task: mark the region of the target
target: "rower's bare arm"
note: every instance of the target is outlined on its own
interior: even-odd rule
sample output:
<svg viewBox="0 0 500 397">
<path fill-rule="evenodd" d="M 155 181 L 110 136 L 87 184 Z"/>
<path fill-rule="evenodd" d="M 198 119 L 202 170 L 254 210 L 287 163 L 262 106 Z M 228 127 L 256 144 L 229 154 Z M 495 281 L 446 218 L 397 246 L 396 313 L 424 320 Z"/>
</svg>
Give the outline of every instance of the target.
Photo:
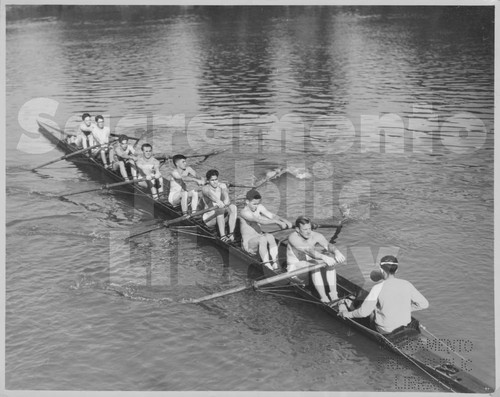
<svg viewBox="0 0 500 397">
<path fill-rule="evenodd" d="M 276 224 L 282 228 L 283 229 L 289 227 L 287 223 L 283 221 L 284 220 L 277 215 L 272 213 L 266 208 L 261 203 L 259 206 L 259 223 L 264 224 Z"/>
<path fill-rule="evenodd" d="M 412 311 L 416 311 L 426 309 L 429 307 L 429 303 L 427 299 L 410 283 L 411 287 L 411 301 Z"/>
<path fill-rule="evenodd" d="M 221 189 L 221 199 L 226 206 L 230 204 L 230 200 L 228 188 L 226 184 L 224 183 L 220 183 L 219 185 Z"/>
<path fill-rule="evenodd" d="M 363 318 L 368 316 L 375 310 L 378 298 L 383 284 L 381 283 L 375 285 L 370 291 L 368 295 L 363 302 L 359 308 L 354 310 L 350 312 L 345 311 L 338 313 L 344 318 Z"/>
<path fill-rule="evenodd" d="M 328 251 L 332 253 L 335 257 L 336 261 L 339 263 L 344 263 L 346 259 L 344 255 L 338 250 L 334 244 L 328 243 Z"/>
<path fill-rule="evenodd" d="M 220 208 L 224 207 L 225 205 L 223 201 L 221 201 L 219 197 L 212 191 L 208 185 L 207 185 L 202 188 L 202 194 Z"/>
<path fill-rule="evenodd" d="M 334 266 L 335 262 L 334 258 L 323 254 L 315 249 L 315 245 L 318 243 L 324 247 L 326 247 L 323 244 L 319 243 L 317 238 L 313 238 L 310 242 L 311 245 L 305 244 L 303 240 L 298 235 L 294 233 L 289 238 L 289 244 L 292 244 L 293 247 L 302 252 L 306 254 L 311 258 L 324 261 L 328 266 Z"/>
</svg>

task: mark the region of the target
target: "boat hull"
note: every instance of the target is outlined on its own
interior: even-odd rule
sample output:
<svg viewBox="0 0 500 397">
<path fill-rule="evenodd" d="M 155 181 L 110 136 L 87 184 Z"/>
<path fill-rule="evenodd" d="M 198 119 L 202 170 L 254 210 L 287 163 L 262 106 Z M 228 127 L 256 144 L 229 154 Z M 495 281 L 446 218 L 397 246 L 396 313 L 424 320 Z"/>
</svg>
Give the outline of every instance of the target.
<svg viewBox="0 0 500 397">
<path fill-rule="evenodd" d="M 433 379 L 437 380 L 451 389 L 458 392 L 481 393 L 491 393 L 494 389 L 472 375 L 466 369 L 461 368 L 450 362 L 448 354 L 440 354 L 429 347 L 430 343 L 435 343 L 421 333 L 419 328 L 407 327 L 399 332 L 384 336 L 371 329 L 366 319 L 343 319 L 338 316 L 338 306 L 331 307 L 322 303 L 314 291 L 303 285 L 291 283 L 287 284 L 293 291 L 304 299 L 315 303 L 331 316 L 353 328 L 412 363 Z M 219 248 L 229 262 L 238 261 L 245 264 L 255 266 L 259 275 L 264 271 L 264 276 L 272 276 L 278 274 L 260 264 L 258 257 L 249 254 L 239 247 L 226 243 L 219 239 L 214 231 L 206 226 L 200 219 L 189 219 L 184 222 L 185 225 L 196 226 L 197 234 L 208 239 Z M 122 187 L 135 194 L 134 200 L 149 206 L 153 209 L 154 217 L 162 219 L 182 217 L 180 209 L 176 208 L 165 202 L 153 200 L 146 190 L 137 185 L 129 185 Z M 122 181 L 121 176 L 105 168 L 94 159 L 82 154 L 74 157 L 79 167 L 98 177 L 101 182 L 117 182 Z M 67 155 L 79 149 L 66 141 L 69 135 L 54 126 L 42 121 L 38 121 L 41 133 Z M 367 294 L 365 290 L 338 274 L 337 279 L 339 296 L 353 295 L 358 297 L 358 301 Z M 280 249 L 282 258 L 285 244 L 281 242 Z M 414 318 L 412 324 L 418 323 Z"/>
</svg>

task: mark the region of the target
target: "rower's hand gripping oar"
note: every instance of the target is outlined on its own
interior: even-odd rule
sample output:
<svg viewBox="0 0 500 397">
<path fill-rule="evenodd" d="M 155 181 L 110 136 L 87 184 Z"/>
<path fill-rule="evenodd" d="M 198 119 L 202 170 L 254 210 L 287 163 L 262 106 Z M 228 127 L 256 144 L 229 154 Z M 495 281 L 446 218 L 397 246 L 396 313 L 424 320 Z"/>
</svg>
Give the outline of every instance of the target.
<svg viewBox="0 0 500 397">
<path fill-rule="evenodd" d="M 98 148 L 104 145 L 109 144 L 116 141 L 118 138 L 112 140 L 108 143 L 94 145 L 65 155 L 58 158 L 42 164 L 35 167 L 31 169 L 31 171 L 35 171 L 35 170 L 62 160 L 68 159 L 75 156 L 89 151 L 93 149 Z"/>
<path fill-rule="evenodd" d="M 61 196 L 62 197 L 91 192 L 110 189 L 111 188 L 122 186 L 139 182 L 140 182 L 147 179 L 145 178 L 140 178 L 138 179 L 130 180 L 109 184 L 105 184 L 98 188 L 95 188 L 76 192 L 68 193 Z"/>
<path fill-rule="evenodd" d="M 215 207 L 210 207 L 193 213 L 184 215 L 175 219 L 163 222 L 162 224 L 150 229 L 139 232 L 131 235 L 124 240 L 127 240 L 153 231 L 158 230 L 189 219 L 193 217 L 201 215 L 214 210 L 219 207 L 213 206 Z"/>
</svg>

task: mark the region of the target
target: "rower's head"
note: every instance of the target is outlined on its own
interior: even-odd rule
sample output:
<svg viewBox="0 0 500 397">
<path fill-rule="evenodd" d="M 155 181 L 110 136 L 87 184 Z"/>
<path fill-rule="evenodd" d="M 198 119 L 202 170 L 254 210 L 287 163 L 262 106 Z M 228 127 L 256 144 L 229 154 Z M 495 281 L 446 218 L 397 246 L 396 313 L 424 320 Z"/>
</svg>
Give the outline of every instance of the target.
<svg viewBox="0 0 500 397">
<path fill-rule="evenodd" d="M 153 149 L 152 150 L 152 145 L 148 143 L 144 143 L 141 147 L 142 153 L 143 151 L 143 156 L 147 159 L 151 158 Z"/>
<path fill-rule="evenodd" d="M 255 189 L 252 189 L 247 192 L 246 197 L 246 203 L 249 208 L 252 212 L 256 211 L 257 208 L 260 203 L 262 198 L 259 192 Z"/>
<path fill-rule="evenodd" d="M 99 128 L 103 128 L 104 126 L 104 117 L 101 115 L 97 115 L 95 118 L 96 123 Z"/>
<path fill-rule="evenodd" d="M 174 166 L 182 169 L 186 169 L 186 158 L 184 155 L 178 154 L 176 155 L 174 155 L 172 159 Z"/>
<path fill-rule="evenodd" d="M 123 134 L 121 135 L 120 135 L 118 140 L 119 144 L 123 150 L 127 149 L 128 145 L 128 136 Z"/>
<path fill-rule="evenodd" d="M 84 113 L 82 116 L 82 121 L 88 126 L 92 125 L 91 124 L 91 115 L 88 113 Z"/>
<path fill-rule="evenodd" d="M 391 255 L 387 255 L 382 258 L 380 262 L 380 267 L 385 274 L 390 275 L 394 275 L 396 272 L 398 268 L 398 261 L 396 257 Z"/>
<path fill-rule="evenodd" d="M 219 173 L 217 170 L 213 169 L 210 170 L 206 172 L 206 179 L 209 184 L 213 187 L 215 188 L 218 187 L 218 183 Z"/>
<path fill-rule="evenodd" d="M 295 228 L 298 234 L 302 236 L 305 240 L 311 237 L 312 233 L 312 225 L 311 221 L 308 217 L 304 216 L 300 216 L 296 219 L 295 224 Z"/>
</svg>

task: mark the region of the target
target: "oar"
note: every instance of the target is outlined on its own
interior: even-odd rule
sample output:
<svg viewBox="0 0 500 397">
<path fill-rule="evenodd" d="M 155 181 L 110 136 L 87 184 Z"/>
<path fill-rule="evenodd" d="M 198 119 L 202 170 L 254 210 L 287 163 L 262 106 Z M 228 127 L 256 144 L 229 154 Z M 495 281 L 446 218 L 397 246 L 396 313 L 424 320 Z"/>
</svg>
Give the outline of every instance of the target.
<svg viewBox="0 0 500 397">
<path fill-rule="evenodd" d="M 341 226 L 342 224 L 343 223 L 337 224 L 322 224 L 312 223 L 312 229 L 323 228 L 337 228 Z"/>
<path fill-rule="evenodd" d="M 297 276 L 313 271 L 320 269 L 327 266 L 327 263 L 321 262 L 294 271 L 276 275 L 265 279 L 252 282 L 250 285 L 245 285 L 236 287 L 200 298 L 188 300 L 182 303 L 198 303 L 246 290 L 253 289 L 255 290 L 263 286 L 275 283 L 281 281 L 289 279 L 292 277 Z"/>
<path fill-rule="evenodd" d="M 186 214 L 182 216 L 169 221 L 164 222 L 163 226 L 167 227 L 173 224 L 175 224 L 191 218 L 192 217 L 198 216 L 214 210 L 218 208 L 220 208 L 216 206 L 212 206 L 214 207 L 209 207 L 199 211 L 190 214 Z"/>
<path fill-rule="evenodd" d="M 255 189 L 255 187 L 246 185 L 240 185 L 228 182 L 226 182 L 227 186 L 229 187 L 246 188 L 251 189 Z"/>
<path fill-rule="evenodd" d="M 138 178 L 140 179 L 130 180 L 125 181 L 109 184 L 105 184 L 98 188 L 95 188 L 76 192 L 68 193 L 61 196 L 61 197 L 68 196 L 85 193 L 90 192 L 98 191 L 100 190 L 104 190 L 116 187 L 135 183 L 145 180 L 147 178 Z"/>
<path fill-rule="evenodd" d="M 33 171 L 37 169 L 54 163 L 63 160 L 67 159 L 86 152 L 91 150 L 102 146 L 106 144 L 98 144 L 70 153 L 65 155 L 60 157 L 60 158 L 55 159 L 37 166 L 31 169 L 31 171 Z M 117 140 L 115 139 L 108 142 L 111 143 Z"/>
<path fill-rule="evenodd" d="M 118 138 L 123 134 L 110 133 L 110 136 Z M 128 139 L 131 140 L 138 141 L 141 139 L 139 138 L 131 137 L 127 136 Z"/>
<path fill-rule="evenodd" d="M 150 229 L 139 232 L 131 235 L 124 240 L 126 240 L 151 232 L 157 230 L 167 227 L 176 223 L 178 223 L 188 219 L 192 217 L 198 216 L 213 210 L 217 208 L 217 207 L 213 206 L 215 207 L 210 207 L 193 213 L 189 215 L 189 214 L 184 215 L 180 217 L 176 218 L 172 220 L 163 222 L 162 224 Z"/>
<path fill-rule="evenodd" d="M 210 157 L 209 156 L 215 155 L 222 152 L 223 151 L 221 151 L 216 150 L 205 154 L 192 155 L 184 156 L 187 158 Z M 155 154 L 154 157 L 159 160 L 167 160 L 172 158 L 174 156 L 161 153 L 159 154 Z"/>
</svg>

